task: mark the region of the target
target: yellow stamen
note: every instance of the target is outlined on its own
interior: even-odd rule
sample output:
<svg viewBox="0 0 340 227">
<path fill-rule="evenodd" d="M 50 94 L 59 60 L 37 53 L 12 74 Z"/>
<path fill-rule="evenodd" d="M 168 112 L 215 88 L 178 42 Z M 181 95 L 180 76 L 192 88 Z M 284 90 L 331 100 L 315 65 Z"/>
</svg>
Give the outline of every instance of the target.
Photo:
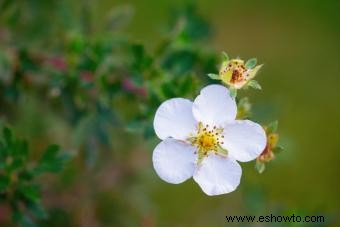
<svg viewBox="0 0 340 227">
<path fill-rule="evenodd" d="M 222 135 L 223 129 L 224 128 L 210 127 L 208 126 L 210 125 L 203 126 L 202 123 L 199 123 L 197 129 L 197 133 L 195 136 L 191 137 L 188 139 L 191 144 L 197 147 L 198 158 L 198 162 L 200 163 L 204 157 L 208 156 L 210 152 L 214 152 L 214 153 L 222 156 L 226 156 L 228 152 L 219 145 L 223 144 L 222 139 L 224 136 Z"/>
</svg>

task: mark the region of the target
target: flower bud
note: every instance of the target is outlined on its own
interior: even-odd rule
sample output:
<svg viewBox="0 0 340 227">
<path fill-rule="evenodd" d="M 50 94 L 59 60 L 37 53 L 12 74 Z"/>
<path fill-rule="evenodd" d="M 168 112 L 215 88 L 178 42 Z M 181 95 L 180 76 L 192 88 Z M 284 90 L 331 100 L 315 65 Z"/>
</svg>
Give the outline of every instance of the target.
<svg viewBox="0 0 340 227">
<path fill-rule="evenodd" d="M 253 78 L 254 78 L 259 69 L 263 66 L 259 65 L 255 67 L 256 61 L 254 58 L 249 64 L 250 59 L 246 64 L 243 60 L 239 59 L 233 59 L 228 61 L 223 62 L 219 72 L 220 79 L 226 84 L 236 89 L 239 89 L 243 87 Z"/>
</svg>

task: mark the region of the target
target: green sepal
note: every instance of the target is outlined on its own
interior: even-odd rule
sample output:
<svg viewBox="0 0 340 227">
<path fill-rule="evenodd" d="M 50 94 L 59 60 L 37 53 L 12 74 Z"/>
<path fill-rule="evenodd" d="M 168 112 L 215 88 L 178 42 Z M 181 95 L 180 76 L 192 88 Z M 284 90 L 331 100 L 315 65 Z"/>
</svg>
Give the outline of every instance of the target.
<svg viewBox="0 0 340 227">
<path fill-rule="evenodd" d="M 278 127 L 278 122 L 277 120 L 272 122 L 267 126 L 267 134 L 275 133 L 277 131 Z"/>
<path fill-rule="evenodd" d="M 228 62 L 229 61 L 229 57 L 227 53 L 223 51 L 222 54 L 222 61 L 224 62 Z"/>
<path fill-rule="evenodd" d="M 262 174 L 265 170 L 265 163 L 258 161 L 256 161 L 255 168 L 258 172 L 258 173 Z"/>
<path fill-rule="evenodd" d="M 236 98 L 237 94 L 237 89 L 233 87 L 229 87 L 230 96 L 233 98 Z"/>
<path fill-rule="evenodd" d="M 251 79 L 255 77 L 258 72 L 262 67 L 264 65 L 260 64 L 262 65 L 258 65 L 252 69 L 250 71 L 248 75 L 248 78 Z"/>
<path fill-rule="evenodd" d="M 285 149 L 281 146 L 277 146 L 273 149 L 273 153 L 274 153 L 276 154 L 281 152 Z"/>
<path fill-rule="evenodd" d="M 261 90 L 262 88 L 260 84 L 255 80 L 250 80 L 247 84 L 248 86 L 258 90 Z"/>
<path fill-rule="evenodd" d="M 206 75 L 208 76 L 208 77 L 214 80 L 221 80 L 220 76 L 216 74 L 210 73 Z"/>
<path fill-rule="evenodd" d="M 257 59 L 256 58 L 252 58 L 248 60 L 245 64 L 245 66 L 247 69 L 251 69 L 255 67 L 257 63 Z"/>
</svg>

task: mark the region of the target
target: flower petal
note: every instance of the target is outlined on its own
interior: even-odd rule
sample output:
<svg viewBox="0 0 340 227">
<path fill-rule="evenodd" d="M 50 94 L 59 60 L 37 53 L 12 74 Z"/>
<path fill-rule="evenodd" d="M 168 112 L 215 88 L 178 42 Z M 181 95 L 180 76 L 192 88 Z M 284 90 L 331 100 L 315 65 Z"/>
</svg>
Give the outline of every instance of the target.
<svg viewBox="0 0 340 227">
<path fill-rule="evenodd" d="M 195 181 L 199 184 L 201 188 L 206 194 L 211 196 L 214 195 L 218 195 L 227 193 L 231 192 L 235 190 L 239 184 L 242 173 L 241 167 L 236 161 L 229 157 L 222 157 L 211 153 L 208 157 L 204 158 L 202 162 L 200 167 L 196 171 L 193 177 Z"/>
<path fill-rule="evenodd" d="M 246 162 L 250 161 L 254 159 L 260 155 L 264 149 L 266 145 L 266 135 L 264 129 L 258 124 L 248 120 L 238 120 L 226 124 L 223 132 L 224 136 L 222 147 L 228 150 L 229 154 L 235 159 L 242 162 Z"/>
<path fill-rule="evenodd" d="M 178 184 L 183 182 L 193 176 L 197 157 L 194 153 L 196 148 L 186 143 L 170 138 L 168 138 L 157 145 L 153 153 L 153 165 L 159 177 L 165 181 L 169 183 Z"/>
<path fill-rule="evenodd" d="M 196 131 L 197 123 L 194 118 L 192 112 L 192 107 L 193 103 L 189 100 L 181 98 L 174 98 L 166 101 L 161 104 L 157 110 L 155 116 L 153 124 L 154 125 L 154 129 L 158 137 L 163 140 L 169 137 L 172 137 L 179 140 L 186 140 L 190 133 L 194 133 Z"/>
<path fill-rule="evenodd" d="M 226 87 L 219 85 L 209 85 L 202 89 L 199 96 L 198 95 L 194 101 L 193 108 L 193 114 L 196 120 L 203 123 L 216 126 L 220 126 L 227 122 L 235 119 L 237 111 L 236 103 L 234 99 L 230 97 L 229 91 Z"/>
</svg>

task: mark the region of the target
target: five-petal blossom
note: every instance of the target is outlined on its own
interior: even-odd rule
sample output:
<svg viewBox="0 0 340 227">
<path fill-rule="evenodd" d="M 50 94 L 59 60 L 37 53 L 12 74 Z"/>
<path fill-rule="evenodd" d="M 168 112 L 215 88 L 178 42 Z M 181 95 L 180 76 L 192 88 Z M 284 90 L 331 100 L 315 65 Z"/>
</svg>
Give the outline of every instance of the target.
<svg viewBox="0 0 340 227">
<path fill-rule="evenodd" d="M 193 102 L 183 98 L 176 98 L 170 99 L 162 103 L 156 112 L 154 120 L 154 128 L 157 135 L 163 141 L 158 144 L 154 150 L 152 159 L 154 167 L 160 178 L 169 183 L 178 184 L 183 182 L 192 177 L 200 186 L 203 191 L 209 195 L 218 195 L 228 193 L 234 191 L 239 184 L 242 172 L 241 168 L 237 161 L 246 162 L 256 159 L 264 149 L 266 145 L 266 136 L 262 127 L 258 124 L 248 120 L 235 120 L 237 112 L 237 106 L 235 100 L 230 96 L 229 91 L 226 87 L 219 85 L 209 85 L 202 89 L 199 96 Z"/>
</svg>

